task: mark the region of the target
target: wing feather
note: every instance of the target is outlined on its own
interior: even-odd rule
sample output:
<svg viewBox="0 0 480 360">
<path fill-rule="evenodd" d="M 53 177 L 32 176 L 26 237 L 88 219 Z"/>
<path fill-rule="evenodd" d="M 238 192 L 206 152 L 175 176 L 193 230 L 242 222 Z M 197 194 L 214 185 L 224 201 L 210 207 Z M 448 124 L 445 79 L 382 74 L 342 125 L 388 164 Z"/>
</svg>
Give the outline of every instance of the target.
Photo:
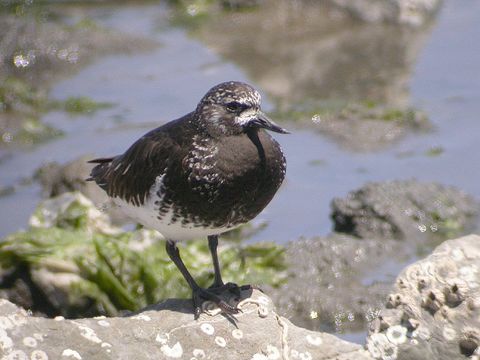
<svg viewBox="0 0 480 360">
<path fill-rule="evenodd" d="M 165 173 L 169 165 L 180 151 L 179 144 L 166 132 L 159 128 L 145 135 L 133 144 L 124 154 L 115 157 L 95 159 L 88 162 L 99 164 L 92 169 L 90 180 L 94 180 L 101 188 L 105 190 L 110 197 L 118 197 L 137 206 L 143 205 L 149 195 L 151 187 L 155 182 L 156 177 Z"/>
</svg>

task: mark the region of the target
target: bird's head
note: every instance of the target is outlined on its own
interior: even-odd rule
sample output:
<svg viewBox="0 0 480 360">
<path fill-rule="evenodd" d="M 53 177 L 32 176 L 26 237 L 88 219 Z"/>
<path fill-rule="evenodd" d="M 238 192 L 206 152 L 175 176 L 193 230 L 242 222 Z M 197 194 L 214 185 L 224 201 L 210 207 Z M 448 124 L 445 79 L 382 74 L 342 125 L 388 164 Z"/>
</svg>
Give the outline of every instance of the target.
<svg viewBox="0 0 480 360">
<path fill-rule="evenodd" d="M 197 121 L 199 121 L 201 126 L 205 128 L 209 134 L 213 136 L 234 135 L 248 132 L 254 129 L 261 128 L 284 134 L 288 133 L 288 131 L 277 125 L 264 114 L 261 110 L 261 98 L 259 93 L 251 86 L 241 82 L 231 81 L 219 84 L 210 89 L 201 100 L 197 107 L 195 112 Z"/>
</svg>

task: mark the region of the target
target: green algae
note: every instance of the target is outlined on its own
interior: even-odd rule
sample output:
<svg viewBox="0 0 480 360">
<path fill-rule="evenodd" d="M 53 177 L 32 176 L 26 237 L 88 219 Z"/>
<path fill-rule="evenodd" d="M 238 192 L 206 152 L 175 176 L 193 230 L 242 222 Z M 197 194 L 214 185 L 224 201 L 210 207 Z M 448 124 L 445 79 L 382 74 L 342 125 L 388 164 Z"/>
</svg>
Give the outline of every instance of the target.
<svg viewBox="0 0 480 360">
<path fill-rule="evenodd" d="M 9 235 L 0 244 L 0 268 L 10 268 L 26 263 L 29 269 L 55 274 L 69 274 L 72 280 L 59 291 L 66 293 L 67 302 L 62 304 L 62 309 L 54 309 L 59 313 L 76 317 L 83 316 L 81 304 L 92 303 L 96 314 L 116 315 L 122 310 L 135 311 L 160 300 L 173 297 L 191 297 L 190 290 L 179 272 L 169 258 L 165 250 L 165 243 L 157 232 L 144 229 L 125 231 L 112 225 L 106 215 L 101 212 L 87 199 L 78 193 L 67 193 L 42 203 L 31 217 L 29 229 Z M 264 243 L 244 245 L 237 238 L 242 235 L 241 231 L 231 234 L 232 240 L 221 241 L 219 256 L 224 280 L 243 284 L 267 284 L 276 288 L 286 281 L 285 248 L 271 243 Z M 209 287 L 213 280 L 213 269 L 206 239 L 188 242 L 179 245 L 183 260 L 200 285 Z"/>
</svg>

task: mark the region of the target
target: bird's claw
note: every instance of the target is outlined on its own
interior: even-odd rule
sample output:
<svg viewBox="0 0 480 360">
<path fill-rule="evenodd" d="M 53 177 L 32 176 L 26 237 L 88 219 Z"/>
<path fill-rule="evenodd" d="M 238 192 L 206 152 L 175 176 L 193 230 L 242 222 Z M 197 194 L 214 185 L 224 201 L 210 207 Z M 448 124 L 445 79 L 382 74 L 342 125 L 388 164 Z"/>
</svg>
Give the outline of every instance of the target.
<svg viewBox="0 0 480 360">
<path fill-rule="evenodd" d="M 197 319 L 202 311 L 201 308 L 203 302 L 207 300 L 214 303 L 221 309 L 223 313 L 230 315 L 238 314 L 241 310 L 237 307 L 232 306 L 229 304 L 218 295 L 217 292 L 212 289 L 207 289 L 200 288 L 193 290 L 193 297 L 192 297 L 195 314 L 195 318 Z M 235 287 L 238 288 L 238 286 Z"/>
</svg>

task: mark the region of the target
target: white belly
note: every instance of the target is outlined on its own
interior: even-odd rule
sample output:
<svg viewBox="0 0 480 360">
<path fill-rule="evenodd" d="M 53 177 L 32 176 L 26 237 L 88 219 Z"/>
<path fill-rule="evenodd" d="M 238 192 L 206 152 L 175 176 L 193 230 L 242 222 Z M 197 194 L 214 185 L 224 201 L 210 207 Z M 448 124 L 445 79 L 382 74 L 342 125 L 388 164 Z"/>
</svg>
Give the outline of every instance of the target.
<svg viewBox="0 0 480 360">
<path fill-rule="evenodd" d="M 180 241 L 198 238 L 204 238 L 210 235 L 217 235 L 240 226 L 236 225 L 229 227 L 210 228 L 200 227 L 196 227 L 191 223 L 184 225 L 182 223 L 183 218 L 178 218 L 173 224 L 171 221 L 173 214 L 172 209 L 158 220 L 158 207 L 154 206 L 154 200 L 151 198 L 147 199 L 141 207 L 137 207 L 130 203 L 128 203 L 117 197 L 113 199 L 115 204 L 129 217 L 133 220 L 143 225 L 147 228 L 153 229 L 158 231 L 167 239 L 176 241 Z"/>
</svg>

